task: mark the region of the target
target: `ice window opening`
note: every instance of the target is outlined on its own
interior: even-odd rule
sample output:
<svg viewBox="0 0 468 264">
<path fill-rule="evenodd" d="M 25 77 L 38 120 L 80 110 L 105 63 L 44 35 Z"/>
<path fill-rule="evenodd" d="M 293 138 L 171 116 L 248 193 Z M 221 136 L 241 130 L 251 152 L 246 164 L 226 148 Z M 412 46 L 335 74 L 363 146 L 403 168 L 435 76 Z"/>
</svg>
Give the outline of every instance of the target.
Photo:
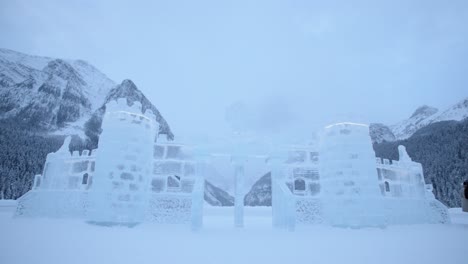
<svg viewBox="0 0 468 264">
<path fill-rule="evenodd" d="M 385 181 L 384 186 L 385 184 L 385 190 L 386 192 L 390 192 L 390 187 L 389 182 Z"/>
<path fill-rule="evenodd" d="M 83 176 L 82 180 L 82 184 L 84 185 L 88 184 L 88 173 L 85 173 Z"/>
<path fill-rule="evenodd" d="M 298 178 L 300 179 L 295 179 L 294 184 L 294 190 L 297 191 L 305 191 L 306 189 L 306 187 L 305 180 L 303 179 Z"/>
</svg>

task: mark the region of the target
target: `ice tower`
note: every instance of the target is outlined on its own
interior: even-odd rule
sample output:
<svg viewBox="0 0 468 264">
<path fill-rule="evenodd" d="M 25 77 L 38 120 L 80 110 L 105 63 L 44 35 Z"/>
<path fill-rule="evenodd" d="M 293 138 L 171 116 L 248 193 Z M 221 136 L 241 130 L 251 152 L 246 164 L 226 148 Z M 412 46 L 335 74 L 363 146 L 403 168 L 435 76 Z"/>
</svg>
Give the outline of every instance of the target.
<svg viewBox="0 0 468 264">
<path fill-rule="evenodd" d="M 95 179 L 89 194 L 89 204 L 88 220 L 95 223 L 108 224 L 134 224 L 143 221 L 148 202 L 148 192 L 153 162 L 153 144 L 158 128 L 154 114 L 149 109 L 143 114 L 140 102 L 135 102 L 131 107 L 127 105 L 127 100 L 123 98 L 116 101 L 112 101 L 106 104 L 106 111 L 102 124 L 102 132 L 99 142 L 99 152 L 96 161 Z"/>
<path fill-rule="evenodd" d="M 323 203 L 323 217 L 333 225 L 358 227 L 360 226 L 377 225 L 382 222 L 383 214 L 379 204 L 382 197 L 380 193 L 375 160 L 375 153 L 373 150 L 369 133 L 369 129 L 367 125 L 352 123 L 339 123 L 325 127 L 320 144 L 320 154 L 319 165 L 321 189 L 321 195 Z"/>
</svg>

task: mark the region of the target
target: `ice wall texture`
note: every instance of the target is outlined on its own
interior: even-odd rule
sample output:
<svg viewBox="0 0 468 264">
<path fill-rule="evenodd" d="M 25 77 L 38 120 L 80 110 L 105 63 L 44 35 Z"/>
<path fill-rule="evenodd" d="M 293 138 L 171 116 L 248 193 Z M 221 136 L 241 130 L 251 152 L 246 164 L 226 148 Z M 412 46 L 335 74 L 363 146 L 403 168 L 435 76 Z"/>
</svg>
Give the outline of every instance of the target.
<svg viewBox="0 0 468 264">
<path fill-rule="evenodd" d="M 99 154 L 96 160 L 96 175 L 100 175 L 93 182 L 93 186 L 89 192 L 90 204 L 88 218 L 89 222 L 102 223 L 135 224 L 144 220 L 148 197 L 148 189 L 152 167 L 153 147 L 153 140 L 159 127 L 151 110 L 141 113 L 141 103 L 135 102 L 131 107 L 127 105 L 126 99 L 122 98 L 117 101 L 112 101 L 106 104 L 106 111 L 102 125 L 102 132 L 99 143 Z"/>
<path fill-rule="evenodd" d="M 137 103 L 129 107 L 124 99 L 107 104 L 99 150 L 84 150 L 81 154 L 77 152 L 69 153 L 70 138 L 66 139 L 63 145 L 57 152 L 48 154 L 42 175 L 36 175 L 33 188 L 19 199 L 16 216 L 33 217 L 74 218 L 85 219 L 90 222 L 106 225 L 122 224 L 131 225 L 144 221 L 162 223 L 171 223 L 192 224 L 192 228 L 196 230 L 202 227 L 203 197 L 203 180 L 204 168 L 203 164 L 195 160 L 184 147 L 173 142 L 155 142 L 154 140 L 158 127 L 150 110 L 142 114 L 141 106 Z"/>
<path fill-rule="evenodd" d="M 371 144 L 368 127 L 366 125 L 351 123 L 339 123 L 324 128 L 319 147 L 318 164 L 319 172 L 317 176 L 313 171 L 310 162 L 305 162 L 306 158 L 294 163 L 293 170 L 288 162 L 271 172 L 276 175 L 272 179 L 273 222 L 276 227 L 292 229 L 296 224 L 329 224 L 334 226 L 353 227 L 383 226 L 397 224 L 448 223 L 449 219 L 446 206 L 435 199 L 432 193 L 432 186 L 425 183 L 421 164 L 412 161 L 406 152 L 404 145 L 399 147 L 400 161 L 395 161 L 376 159 Z M 312 185 L 307 184 L 307 178 Z"/>
<path fill-rule="evenodd" d="M 323 217 L 333 225 L 352 226 L 369 226 L 382 224 L 383 218 L 383 214 L 379 200 L 381 196 L 378 186 L 377 172 L 375 162 L 375 154 L 372 147 L 368 126 L 360 124 L 348 123 L 339 123 L 325 127 L 321 137 L 319 148 L 320 158 L 319 167 L 323 207 Z"/>
<path fill-rule="evenodd" d="M 398 148 L 399 152 L 399 161 L 389 160 L 377 158 L 377 170 L 380 190 L 383 196 L 388 197 L 397 197 L 404 198 L 402 197 L 421 199 L 428 197 L 433 197 L 432 186 L 425 184 L 422 167 L 420 163 L 413 162 L 407 153 L 404 146 L 400 145 Z"/>
<path fill-rule="evenodd" d="M 84 150 L 81 154 L 77 152 L 70 153 L 68 149 L 71 138 L 67 137 L 59 150 L 53 153 L 48 154 L 45 164 L 43 174 L 35 176 L 34 182 L 31 190 L 18 199 L 17 216 L 40 217 L 69 218 L 83 218 L 87 211 L 88 205 L 88 191 L 92 184 L 94 174 L 96 154 L 96 150 Z"/>
</svg>

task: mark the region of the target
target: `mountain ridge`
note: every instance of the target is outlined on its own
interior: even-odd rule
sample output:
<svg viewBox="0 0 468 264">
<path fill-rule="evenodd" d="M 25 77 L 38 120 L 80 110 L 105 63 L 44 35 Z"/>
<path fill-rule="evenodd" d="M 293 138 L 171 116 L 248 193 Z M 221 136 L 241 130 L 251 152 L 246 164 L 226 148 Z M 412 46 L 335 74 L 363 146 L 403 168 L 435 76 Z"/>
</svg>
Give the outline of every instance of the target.
<svg viewBox="0 0 468 264">
<path fill-rule="evenodd" d="M 69 151 L 80 151 L 97 147 L 101 128 L 102 118 L 105 112 L 105 104 L 118 98 L 126 98 L 128 104 L 132 105 L 136 101 L 140 101 L 144 110 L 151 109 L 160 125 L 160 134 L 165 134 L 168 140 L 174 140 L 174 135 L 167 122 L 159 111 L 146 97 L 131 80 L 125 80 L 117 85 L 104 74 L 87 62 L 80 60 L 68 60 L 30 55 L 10 50 L 0 48 L 0 176 L 0 199 L 16 199 L 22 195 L 30 189 L 35 174 L 42 172 L 47 153 L 56 151 L 63 142 L 64 135 L 75 134 Z M 210 204 L 224 206 L 233 204 L 233 198 L 225 191 L 206 181 L 205 197 Z"/>
</svg>

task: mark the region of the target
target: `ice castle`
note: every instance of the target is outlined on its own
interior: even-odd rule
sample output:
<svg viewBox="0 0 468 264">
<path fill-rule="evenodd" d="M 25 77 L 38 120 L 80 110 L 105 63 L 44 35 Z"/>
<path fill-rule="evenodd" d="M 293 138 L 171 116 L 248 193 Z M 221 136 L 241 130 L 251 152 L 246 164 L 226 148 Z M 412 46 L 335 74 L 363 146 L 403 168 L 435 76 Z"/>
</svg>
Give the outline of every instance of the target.
<svg viewBox="0 0 468 264">
<path fill-rule="evenodd" d="M 48 154 L 42 175 L 36 175 L 32 189 L 18 200 L 17 216 L 73 217 L 85 219 L 90 222 L 103 225 L 116 224 L 132 225 L 144 221 L 150 221 L 162 223 L 190 223 L 194 229 L 199 228 L 202 223 L 203 190 L 204 184 L 199 164 L 184 153 L 182 145 L 172 144 L 156 138 L 158 125 L 151 110 L 142 113 L 142 105 L 136 101 L 132 106 L 128 106 L 125 98 L 106 103 L 106 112 L 103 119 L 102 128 L 98 149 L 69 153 L 70 136 L 66 139 L 63 145 L 57 152 Z"/>
<path fill-rule="evenodd" d="M 188 152 L 187 147 L 158 138 L 158 125 L 152 112 L 147 109 L 143 114 L 141 104 L 137 102 L 129 107 L 125 98 L 107 103 L 98 149 L 69 153 L 70 138 L 66 139 L 63 145 L 57 152 L 48 154 L 42 175 L 36 175 L 32 189 L 19 199 L 16 216 L 72 217 L 84 219 L 88 222 L 103 225 L 123 224 L 132 225 L 145 221 L 161 223 L 175 223 L 190 224 L 194 230 L 202 227 L 204 195 L 204 162 L 195 159 L 197 155 Z M 429 223 L 445 223 L 449 221 L 446 207 L 433 197 L 431 185 L 425 183 L 421 164 L 412 161 L 403 146 L 399 146 L 399 161 L 375 158 L 367 125 L 352 123 L 339 123 L 324 127 L 318 149 L 304 146 L 289 152 L 286 161 L 273 158 L 274 154 L 270 153 L 272 177 L 272 207 L 273 227 L 294 229 L 297 224 L 325 224 L 348 227 L 381 226 L 396 224 Z M 236 225 L 242 226 L 243 193 L 239 191 L 236 196 Z M 235 162 L 233 169 L 237 172 L 243 172 L 242 162 Z M 236 186 L 240 186 L 242 173 L 236 173 Z"/>
<path fill-rule="evenodd" d="M 297 224 L 330 224 L 336 226 L 358 227 L 369 226 L 383 226 L 393 224 L 433 223 L 447 223 L 449 220 L 446 207 L 433 197 L 432 185 L 425 183 L 421 164 L 412 161 L 408 155 L 404 146 L 399 146 L 399 161 L 392 161 L 375 157 L 367 125 L 352 123 L 339 123 L 325 127 L 322 133 L 318 152 L 308 149 L 302 149 L 291 152 L 287 163 L 273 171 L 272 181 L 273 217 L 273 224 L 278 227 L 292 229 Z"/>
</svg>

